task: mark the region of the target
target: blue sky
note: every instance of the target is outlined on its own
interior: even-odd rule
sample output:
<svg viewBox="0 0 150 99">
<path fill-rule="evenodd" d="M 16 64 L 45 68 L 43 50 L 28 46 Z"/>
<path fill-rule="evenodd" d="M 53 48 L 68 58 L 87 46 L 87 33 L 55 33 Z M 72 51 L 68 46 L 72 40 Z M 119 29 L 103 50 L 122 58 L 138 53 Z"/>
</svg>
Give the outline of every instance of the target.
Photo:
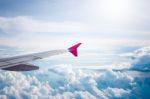
<svg viewBox="0 0 150 99">
<path fill-rule="evenodd" d="M 28 45 L 32 42 L 34 47 L 36 40 L 42 41 L 41 45 L 46 42 L 57 42 L 57 38 L 62 40 L 62 45 L 65 45 L 67 43 L 71 44 L 75 43 L 79 41 L 88 44 L 87 48 L 99 46 L 110 46 L 119 45 L 127 46 L 125 45 L 136 46 L 144 46 L 149 45 L 149 39 L 150 35 L 149 24 L 150 19 L 149 17 L 150 13 L 149 8 L 149 1 L 147 0 L 142 1 L 132 0 L 113 0 L 115 1 L 107 0 L 93 0 L 95 1 L 89 0 L 66 0 L 65 2 L 62 0 L 43 0 L 45 1 L 37 0 L 16 0 L 12 1 L 7 0 L 3 1 L 0 1 L 1 8 L 0 11 L 1 29 L 0 27 L 1 38 L 1 42 L 4 42 L 3 45 L 7 45 L 23 47 L 27 47 L 17 43 L 20 39 Z M 51 39 L 55 39 L 53 40 L 48 40 L 48 36 Z M 53 47 L 58 47 L 57 45 Z M 32 38 L 34 35 L 34 39 Z M 52 46 L 51 44 L 48 45 Z"/>
<path fill-rule="evenodd" d="M 142 71 L 150 71 L 150 47 L 148 47 L 150 44 L 150 9 L 150 0 L 0 0 L 0 57 L 8 57 L 27 53 L 36 52 L 54 49 L 65 49 L 76 43 L 81 42 L 83 43 L 79 50 L 79 58 L 73 58 L 69 52 L 65 55 L 56 56 L 46 59 L 34 61 L 33 64 L 40 66 L 40 70 L 31 72 L 12 72 L 0 71 L 0 98 L 4 99 L 8 98 L 12 99 L 16 98 L 21 99 L 21 98 L 26 99 L 57 99 L 55 98 L 64 99 L 97 99 L 118 98 L 116 99 L 131 98 L 129 99 L 141 98 L 145 99 L 150 96 L 150 76 L 149 72 L 140 72 Z M 118 69 L 121 71 L 114 71 Z"/>
</svg>

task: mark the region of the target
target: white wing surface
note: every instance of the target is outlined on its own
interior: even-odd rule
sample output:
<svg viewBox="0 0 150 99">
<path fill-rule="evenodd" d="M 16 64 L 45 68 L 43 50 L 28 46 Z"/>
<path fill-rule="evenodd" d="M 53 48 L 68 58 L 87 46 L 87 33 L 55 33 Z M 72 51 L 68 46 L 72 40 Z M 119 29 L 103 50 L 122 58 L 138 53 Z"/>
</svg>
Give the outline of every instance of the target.
<svg viewBox="0 0 150 99">
<path fill-rule="evenodd" d="M 75 45 L 66 50 L 61 49 L 59 50 L 55 50 L 43 52 L 30 54 L 26 55 L 17 56 L 6 58 L 4 58 L 0 59 L 0 68 L 4 70 L 15 71 L 27 71 L 40 69 L 38 68 L 40 67 L 27 63 L 35 60 L 41 59 L 52 56 L 62 54 L 67 52 L 71 52 L 74 56 L 78 56 L 77 52 L 77 48 L 82 44 L 80 43 L 79 43 Z"/>
</svg>

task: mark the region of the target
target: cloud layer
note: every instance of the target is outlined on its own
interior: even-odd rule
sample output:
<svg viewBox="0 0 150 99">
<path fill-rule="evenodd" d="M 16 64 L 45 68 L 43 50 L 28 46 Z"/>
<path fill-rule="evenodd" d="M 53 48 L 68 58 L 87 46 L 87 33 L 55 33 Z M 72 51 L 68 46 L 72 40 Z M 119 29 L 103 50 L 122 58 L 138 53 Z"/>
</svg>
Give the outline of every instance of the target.
<svg viewBox="0 0 150 99">
<path fill-rule="evenodd" d="M 70 21 L 64 20 L 66 21 L 56 21 L 44 20 L 40 20 L 34 17 L 28 16 L 27 16 L 26 16 L 4 17 L 0 16 L 0 45 L 10 46 L 17 47 L 25 49 L 37 49 L 44 48 L 41 50 L 49 49 L 52 47 L 58 47 L 57 44 L 59 47 L 63 47 L 62 45 L 68 44 L 79 42 L 85 43 L 89 46 L 86 46 L 87 50 L 89 48 L 102 48 L 102 46 L 108 47 L 109 46 L 126 46 L 124 45 L 133 46 L 144 46 L 149 45 L 149 39 L 146 38 L 148 38 L 150 33 L 147 31 L 148 32 L 142 31 L 144 32 L 137 31 L 139 32 L 128 31 L 124 31 L 114 32 L 109 29 L 105 25 L 106 29 L 107 30 L 101 30 L 104 28 L 98 25 L 97 23 L 98 26 L 84 22 Z M 62 42 L 60 46 L 60 44 L 58 41 Z M 55 42 L 55 44 L 54 44 L 50 42 Z M 109 30 L 109 32 L 105 31 Z"/>
<path fill-rule="evenodd" d="M 86 28 L 84 24 L 77 22 L 69 22 L 71 21 L 58 22 L 44 21 L 33 19 L 32 17 L 24 16 L 19 16 L 15 17 L 0 17 L 0 30 L 6 33 L 11 34 L 15 34 L 26 33 L 43 32 L 82 32 L 86 31 Z"/>
<path fill-rule="evenodd" d="M 141 70 L 146 70 L 144 71 L 149 70 L 150 70 L 150 47 L 145 47 L 140 49 L 139 49 L 134 52 L 130 57 L 131 57 L 133 61 L 132 60 L 131 67 L 132 69 Z"/>
<path fill-rule="evenodd" d="M 141 73 L 137 72 L 137 76 L 134 75 L 134 72 L 130 71 L 129 73 L 125 71 L 114 71 L 111 69 L 107 69 L 104 71 L 98 70 L 94 70 L 75 68 L 72 66 L 66 64 L 61 64 L 48 69 L 49 70 L 42 70 L 42 69 L 38 71 L 21 73 L 17 72 L 1 71 L 0 76 L 0 98 L 4 99 L 8 98 L 31 99 L 29 98 L 36 99 L 73 99 L 71 98 L 80 99 L 95 99 L 100 98 L 98 99 L 120 98 L 124 98 L 122 99 L 131 98 L 148 98 L 150 95 L 150 85 L 149 80 L 150 82 L 150 77 L 148 76 L 139 76 L 140 74 Z M 131 68 L 141 69 L 145 70 L 145 68 L 149 68 L 149 54 L 150 50 L 149 47 L 145 47 L 134 52 L 132 58 L 133 60 L 130 62 Z M 147 73 L 144 74 L 147 75 Z M 144 62 L 143 60 L 144 57 Z"/>
<path fill-rule="evenodd" d="M 49 98 L 70 99 L 74 98 L 79 99 L 87 99 L 100 98 L 104 99 L 109 98 L 119 98 L 124 97 L 129 95 L 130 91 L 131 90 L 125 89 L 122 88 L 127 88 L 132 85 L 133 79 L 124 75 L 118 76 L 118 73 L 116 73 L 112 71 L 108 71 L 102 74 L 102 73 L 91 71 L 86 71 L 78 69 L 75 69 L 75 70 L 70 67 L 64 65 L 58 66 L 54 69 L 47 71 L 48 72 L 42 71 L 36 72 L 36 73 L 29 76 L 30 75 L 25 75 L 21 73 L 2 72 L 0 76 L 0 80 L 1 84 L 0 89 L 2 97 L 13 98 L 47 98 L 45 99 Z M 52 78 L 49 76 L 53 76 L 57 78 Z M 125 84 L 121 85 L 123 81 L 124 83 Z M 111 76 L 111 79 L 107 78 Z M 40 78 L 45 78 L 45 80 L 44 80 Z M 119 82 L 117 83 L 115 85 L 115 82 Z M 120 86 L 117 85 L 119 84 Z"/>
</svg>

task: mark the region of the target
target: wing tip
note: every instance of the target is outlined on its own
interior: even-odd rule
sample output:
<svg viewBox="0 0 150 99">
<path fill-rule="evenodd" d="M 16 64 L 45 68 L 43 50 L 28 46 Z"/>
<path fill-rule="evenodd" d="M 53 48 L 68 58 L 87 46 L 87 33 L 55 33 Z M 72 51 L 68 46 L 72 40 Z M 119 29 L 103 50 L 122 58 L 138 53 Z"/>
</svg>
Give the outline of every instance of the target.
<svg viewBox="0 0 150 99">
<path fill-rule="evenodd" d="M 69 48 L 68 49 L 70 53 L 72 53 L 76 58 L 78 55 L 78 47 L 83 43 L 78 43 L 73 46 Z"/>
</svg>

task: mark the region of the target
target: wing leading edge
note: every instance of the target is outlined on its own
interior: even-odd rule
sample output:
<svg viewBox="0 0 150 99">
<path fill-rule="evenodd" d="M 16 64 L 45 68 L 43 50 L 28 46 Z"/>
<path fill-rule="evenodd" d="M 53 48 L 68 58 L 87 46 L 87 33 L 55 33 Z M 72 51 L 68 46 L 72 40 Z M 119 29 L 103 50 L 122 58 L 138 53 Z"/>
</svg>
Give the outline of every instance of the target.
<svg viewBox="0 0 150 99">
<path fill-rule="evenodd" d="M 77 44 L 71 47 L 66 50 L 61 49 L 59 50 L 55 50 L 43 52 L 30 54 L 27 55 L 17 56 L 6 58 L 4 58 L 0 59 L 0 67 L 2 70 L 15 71 L 28 71 L 40 69 L 38 68 L 40 67 L 30 64 L 27 63 L 35 60 L 41 59 L 52 56 L 62 54 L 68 52 L 72 53 L 76 58 L 78 55 L 77 48 L 82 44 L 80 43 Z"/>
</svg>

